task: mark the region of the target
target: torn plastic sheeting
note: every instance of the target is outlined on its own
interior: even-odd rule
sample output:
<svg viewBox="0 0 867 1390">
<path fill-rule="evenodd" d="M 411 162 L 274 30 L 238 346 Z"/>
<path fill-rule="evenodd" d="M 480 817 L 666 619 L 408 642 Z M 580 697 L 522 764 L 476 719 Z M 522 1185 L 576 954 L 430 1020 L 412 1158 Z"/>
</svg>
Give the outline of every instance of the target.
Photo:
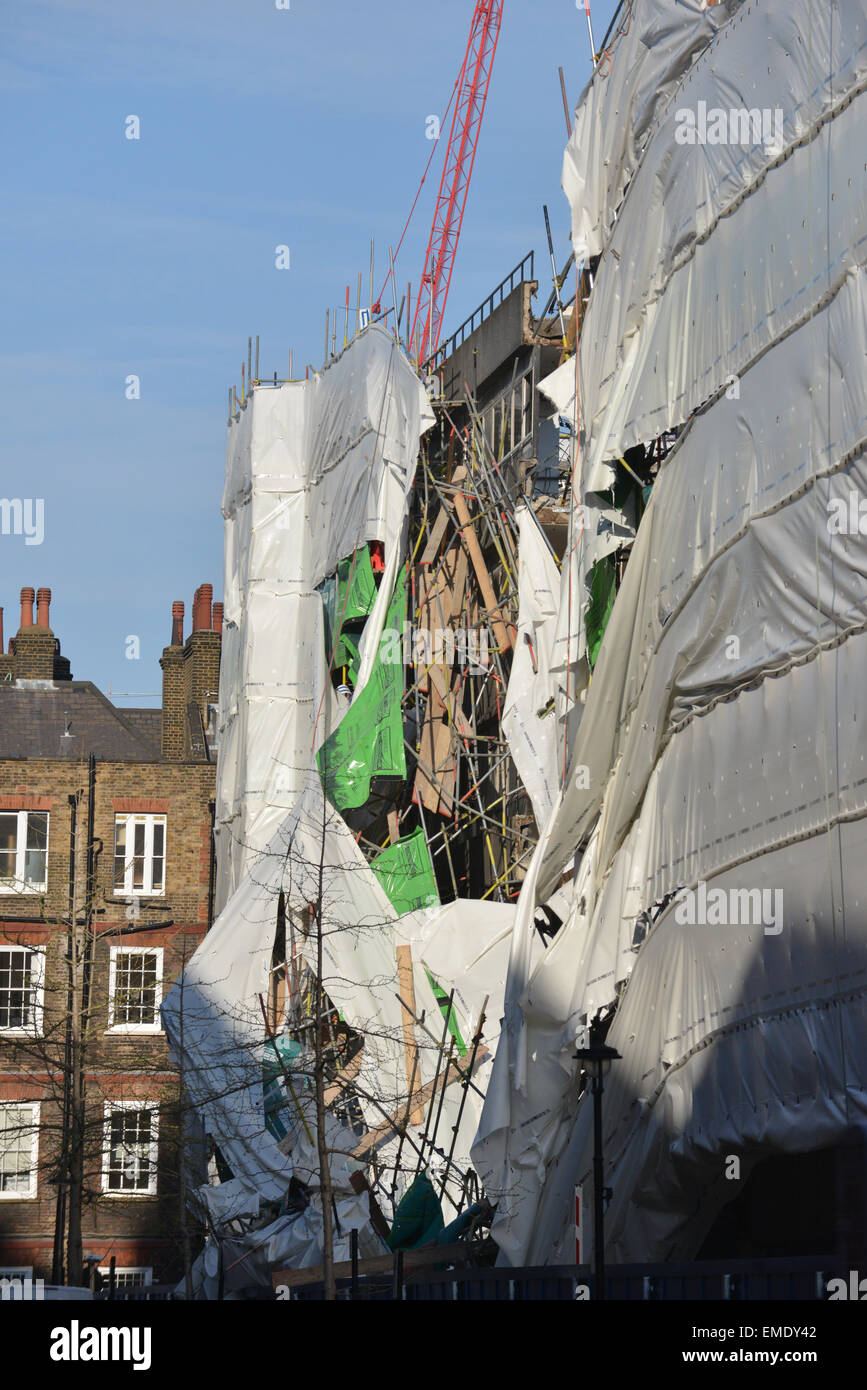
<svg viewBox="0 0 867 1390">
<path fill-rule="evenodd" d="M 648 342 L 657 333 L 657 359 L 635 338 L 617 363 L 611 405 L 594 445 L 619 453 L 628 439 L 619 420 L 647 362 L 647 389 L 663 397 L 674 379 L 658 335 L 687 320 L 696 323 L 676 364 L 685 380 L 721 372 L 756 306 L 751 295 L 724 297 L 757 249 L 791 228 L 795 274 L 786 258 L 761 271 L 769 319 L 744 354 L 738 389 L 691 418 L 653 488 L 590 688 L 564 792 L 532 861 L 516 914 L 504 1028 L 473 1156 L 490 1192 L 503 1193 L 493 1232 L 509 1262 L 558 1258 L 552 1242 L 566 1230 L 575 1182 L 588 1172 L 588 1149 L 564 1154 L 575 1106 L 574 1028 L 629 980 L 609 1041 L 638 1052 L 621 1109 L 631 1130 L 629 1161 L 614 1160 L 622 1236 L 616 1258 L 647 1260 L 671 1254 L 665 1238 L 685 1231 L 684 1213 L 700 1206 L 701 1154 L 763 1135 L 748 1115 L 731 1130 L 732 1104 L 711 1084 L 700 1108 L 683 1076 L 705 1064 L 707 982 L 682 1016 L 678 956 L 660 960 L 653 943 L 671 935 L 671 915 L 654 923 L 668 893 L 701 877 L 744 891 L 786 888 L 788 866 L 821 854 L 843 876 L 840 890 L 825 883 L 818 916 L 792 895 L 799 968 L 781 954 L 781 974 L 745 989 L 743 938 L 722 938 L 721 1011 L 751 1008 L 764 1038 L 779 1026 L 778 1002 L 797 992 L 802 1015 L 820 1008 L 824 981 L 861 971 L 862 934 L 850 911 L 863 892 L 848 826 L 867 812 L 858 776 L 859 695 L 867 662 L 863 599 L 867 569 L 860 535 L 831 535 L 830 504 L 864 492 L 864 287 L 854 191 L 864 190 L 851 167 L 857 97 L 810 144 L 773 169 L 671 279 L 648 317 Z M 542 961 L 529 960 L 534 903 L 560 882 L 567 857 L 592 833 L 574 888 L 572 911 Z M 832 173 L 823 187 L 831 250 L 812 226 L 815 254 L 806 275 L 800 208 L 831 150 Z M 780 1063 L 773 1079 L 776 1138 L 803 1148 L 814 1142 L 809 1120 L 793 1113 Z M 801 945 L 822 916 L 847 944 L 837 961 L 824 945 L 816 971 L 800 976 Z M 626 307 L 636 300 L 626 281 L 634 256 L 602 265 L 593 297 L 600 306 L 616 281 Z M 662 1089 L 654 1151 L 645 1148 L 643 1077 L 656 1066 Z M 582 342 L 582 383 L 602 380 L 603 342 L 587 317 Z M 643 234 L 632 186 L 614 232 L 627 250 Z M 829 1071 L 819 1106 L 827 1117 L 847 1104 L 845 1078 Z M 810 301 L 801 324 L 770 302 L 777 293 Z M 685 1115 L 697 1122 L 682 1150 L 667 1143 Z M 754 960 L 776 942 L 753 924 Z M 766 1049 L 753 1044 L 748 1068 L 763 1068 Z M 629 1010 L 637 990 L 653 1026 Z M 725 1076 L 737 1093 L 740 1058 Z M 698 1166 L 681 1177 L 681 1154 Z M 577 496 L 589 486 L 578 471 Z"/>
<path fill-rule="evenodd" d="M 302 1211 L 281 1216 L 269 1225 L 221 1242 L 220 1252 L 210 1243 L 194 1262 L 192 1276 L 195 1299 L 218 1300 L 220 1287 L 219 1269 L 223 1267 L 223 1296 L 232 1301 L 240 1291 L 252 1287 L 272 1288 L 271 1274 L 285 1268 L 308 1269 L 322 1264 L 324 1253 L 323 1217 L 317 1197 Z M 350 1257 L 350 1230 L 359 1232 L 359 1254 L 364 1259 L 387 1253 L 385 1245 L 370 1224 L 367 1195 L 339 1197 L 335 1204 L 334 1261 L 348 1261 Z M 185 1286 L 182 1280 L 175 1295 L 183 1298 Z"/>
<path fill-rule="evenodd" d="M 291 1162 L 280 1150 L 264 1123 L 262 1076 L 264 1037 L 259 997 L 267 997 L 282 863 L 278 854 L 262 860 L 255 876 L 247 876 L 162 1002 L 161 1014 L 172 1057 L 183 1074 L 185 1090 L 201 1115 L 206 1130 L 219 1138 L 220 1148 L 238 1182 L 267 1201 L 282 1200 L 292 1172 Z"/>
<path fill-rule="evenodd" d="M 354 556 L 348 556 L 339 563 L 335 574 L 326 579 L 319 587 L 326 611 L 329 637 L 332 641 L 343 623 L 367 618 L 373 610 L 377 594 L 368 544 L 359 547 Z"/>
<path fill-rule="evenodd" d="M 632 180 L 653 127 L 697 57 L 737 10 L 742 0 L 731 0 L 709 8 L 702 0 L 631 0 L 626 32 L 610 41 L 610 59 L 603 59 L 595 70 L 577 105 L 563 162 L 562 185 L 572 209 L 572 238 L 578 263 L 600 254 L 628 184 Z M 622 19 L 613 32 L 617 35 Z"/>
<path fill-rule="evenodd" d="M 405 570 L 401 570 L 387 614 L 387 628 L 382 637 L 379 655 L 363 688 L 357 693 L 338 727 L 324 742 L 317 753 L 317 761 L 327 799 L 340 810 L 360 807 L 369 799 L 371 778 L 377 776 L 406 777 L 406 766 L 403 739 L 402 699 L 404 670 L 401 657 L 394 658 L 394 633 L 402 634 L 406 607 Z"/>
<path fill-rule="evenodd" d="M 339 358 L 309 381 L 254 389 L 229 431 L 224 499 L 225 612 L 220 688 L 220 755 L 216 799 L 217 872 L 216 903 L 219 912 L 276 831 L 282 815 L 298 801 L 315 748 L 339 722 L 343 711 L 326 676 L 327 662 L 322 599 L 316 590 L 358 546 L 377 539 L 383 543 L 387 569 L 360 647 L 357 692 L 368 678 L 397 571 L 421 433 L 434 421 L 424 389 L 390 334 L 376 325 L 357 336 Z"/>
<path fill-rule="evenodd" d="M 569 780 L 561 826 L 546 857 L 542 886 L 554 886 L 561 856 L 585 833 L 598 809 L 610 769 L 640 793 L 636 758 L 646 766 L 650 735 L 658 744 L 681 704 L 746 680 L 751 669 L 783 664 L 790 641 L 804 650 L 826 629 L 821 621 L 816 637 L 816 581 L 798 560 L 815 550 L 816 512 L 823 573 L 820 614 L 826 604 L 841 629 L 858 621 L 863 559 L 856 538 L 837 537 L 832 548 L 826 522 L 828 499 L 864 485 L 864 463 L 858 459 L 842 472 L 840 463 L 862 446 L 867 422 L 867 383 L 859 372 L 825 372 L 813 391 L 806 389 L 815 332 L 825 341 L 850 343 L 852 354 L 867 350 L 867 272 L 850 275 L 839 294 L 815 321 L 781 343 L 741 379 L 739 401 L 721 400 L 696 419 L 660 473 L 649 502 L 611 619 L 612 633 L 594 680 L 604 682 L 605 700 L 588 697 L 573 761 L 590 769 L 586 790 Z M 723 639 L 732 633 L 739 638 L 737 660 Z M 821 484 L 808 485 L 815 474 L 827 475 Z M 668 712 L 661 728 L 658 720 L 665 703 Z M 746 624 L 734 614 L 753 614 Z"/>
<path fill-rule="evenodd" d="M 764 167 L 724 217 L 713 222 L 701 241 L 690 240 L 665 282 L 657 284 L 660 265 L 668 262 L 668 248 L 654 237 L 655 222 L 648 223 L 647 195 L 660 196 L 653 181 L 653 158 L 679 166 L 682 185 L 690 190 L 728 177 L 729 146 L 678 144 L 676 110 L 671 105 L 626 196 L 612 239 L 612 250 L 599 269 L 584 324 L 584 337 L 599 344 L 598 352 L 581 357 L 581 401 L 588 437 L 582 465 L 582 491 L 603 489 L 611 473 L 610 462 L 629 447 L 676 426 L 818 308 L 824 297 L 864 255 L 859 247 L 867 235 L 867 204 L 858 157 L 858 133 L 865 119 L 864 76 L 849 73 L 861 85 L 847 107 L 844 96 L 826 94 L 829 107 L 841 99 L 844 105 L 830 121 L 816 112 L 809 134 L 791 134 L 795 97 L 780 90 L 787 139 L 803 139 L 782 158 L 758 142 Z M 762 7 L 746 12 L 727 32 L 727 45 L 737 39 L 765 69 Z M 824 246 L 826 218 L 803 217 L 799 191 L 812 178 L 838 206 L 829 222 L 831 242 Z M 703 99 L 704 59 L 690 77 L 689 106 Z M 829 20 L 816 33 L 820 49 L 829 45 Z M 781 228 L 785 228 L 785 254 L 776 250 Z M 678 229 L 662 224 L 659 235 L 673 237 Z M 703 326 L 683 336 L 683 323 Z M 637 244 L 645 249 L 640 259 L 629 252 Z M 862 42 L 861 63 L 867 61 L 867 49 Z M 796 6 L 807 14 L 807 0 Z"/>
<path fill-rule="evenodd" d="M 197 1190 L 201 1200 L 207 1211 L 210 1223 L 216 1229 L 235 1220 L 248 1220 L 258 1218 L 260 1207 L 259 1193 L 250 1190 L 249 1185 L 234 1179 L 215 1184 L 202 1184 Z"/>
<path fill-rule="evenodd" d="M 761 5 L 740 14 L 690 68 L 658 126 L 629 187 L 591 298 L 587 324 L 605 324 L 606 333 L 594 355 L 593 376 L 602 382 L 598 403 L 594 391 L 584 395 L 585 415 L 595 433 L 607 381 L 618 395 L 624 379 L 619 374 L 636 334 L 656 332 L 654 303 L 670 288 L 674 270 L 693 257 L 706 254 L 695 244 L 710 239 L 709 261 L 724 257 L 722 284 L 743 286 L 737 295 L 721 295 L 715 307 L 725 331 L 719 340 L 725 351 L 739 343 L 739 323 L 728 338 L 727 321 L 734 307 L 729 300 L 753 299 L 764 314 L 774 310 L 777 324 L 788 294 L 810 279 L 816 269 L 799 244 L 812 219 L 785 207 L 785 195 L 767 188 L 777 214 L 772 237 L 785 227 L 785 251 L 781 257 L 774 241 L 752 235 L 743 200 L 753 197 L 759 181 L 774 179 L 768 166 L 802 141 L 808 145 L 829 113 L 846 102 L 867 76 L 866 4 L 856 0 L 836 10 L 815 11 L 809 0 L 796 0 L 785 6 Z M 734 243 L 712 244 L 719 223 L 734 216 L 741 233 Z M 654 361 L 660 398 L 671 394 L 671 377 L 659 371 L 664 362 Z M 801 261 L 789 284 L 775 282 L 784 262 Z M 784 184 L 794 175 L 785 162 L 778 172 Z M 709 324 L 697 318 L 692 299 L 686 322 Z M 750 273 L 755 265 L 759 287 L 754 290 Z M 759 92 L 763 108 L 754 107 Z"/>
<path fill-rule="evenodd" d="M 485 1092 L 499 1038 L 515 905 L 460 899 L 435 910 L 404 916 L 396 926 L 401 943 L 411 945 L 415 969 L 417 1011 L 429 998 L 428 1017 L 435 1018 L 439 1002 L 430 983 L 432 978 L 447 997 L 452 991 L 455 1025 L 470 1050 L 478 1027 L 483 1005 L 485 1012 L 482 1041 L 474 1071 L 475 1084 Z M 482 1101 L 471 1087 L 464 1093 L 458 1084 L 446 1089 L 441 1120 L 441 1132 L 450 1135 L 463 1099 L 463 1111 L 453 1160 L 463 1172 L 470 1163 L 470 1151 L 482 1112 Z M 424 1060 L 436 1061 L 429 1046 L 421 1053 Z M 437 1164 L 435 1157 L 428 1165 L 435 1172 Z"/>
<path fill-rule="evenodd" d="M 638 933 L 639 917 L 683 885 L 709 881 L 737 862 L 741 882 L 752 887 L 768 882 L 763 859 L 788 843 L 806 843 L 827 824 L 862 816 L 867 808 L 865 790 L 850 783 L 826 794 L 826 770 L 821 750 L 834 746 L 834 767 L 853 768 L 861 757 L 859 726 L 854 705 L 841 705 L 834 692 L 856 689 L 858 672 L 867 666 L 867 634 L 854 635 L 841 647 L 720 705 L 676 735 L 655 767 L 636 820 L 606 875 L 597 875 L 598 832 L 581 864 L 586 877 L 574 889 L 572 910 L 550 948 L 530 976 L 520 1004 L 524 1018 L 547 1029 L 561 1021 L 565 1046 L 581 1020 L 615 999 L 618 987 L 631 975 L 645 937 L 657 929 L 650 917 Z M 767 807 L 780 807 L 766 825 L 756 826 L 758 786 Z M 798 802 L 790 796 L 791 767 L 798 768 Z M 675 820 L 666 811 L 673 805 L 684 809 Z"/>
<path fill-rule="evenodd" d="M 370 862 L 371 870 L 380 882 L 396 912 L 400 915 L 423 908 L 439 906 L 439 897 L 426 839 L 422 830 L 418 828 L 410 835 L 389 846 Z"/>
<path fill-rule="evenodd" d="M 519 533 L 518 558 L 518 622 L 514 653 L 502 718 L 502 726 L 515 767 L 530 797 L 538 826 L 547 822 L 558 788 L 557 750 L 559 745 L 557 715 L 555 708 L 555 682 L 550 668 L 560 587 L 560 575 L 551 550 L 538 523 L 528 507 L 521 505 L 518 509 Z"/>
<path fill-rule="evenodd" d="M 785 922 L 780 935 L 766 936 L 761 927 L 679 925 L 673 904 L 657 924 L 641 953 L 608 1041 L 623 1054 L 605 1082 L 606 1181 L 615 1192 L 606 1216 L 607 1258 L 617 1261 L 689 1258 L 729 1194 L 722 1181 L 721 1154 L 744 1151 L 748 1164 L 771 1153 L 799 1152 L 840 1143 L 863 1118 L 867 1104 L 867 1051 L 864 1040 L 867 945 L 860 922 L 842 916 L 844 902 L 863 901 L 867 888 L 867 826 L 862 818 L 780 849 L 750 866 L 752 884 L 784 892 Z M 576 1182 L 590 1179 L 592 1142 L 588 1114 L 582 1114 L 542 1193 L 527 1258 L 558 1258 L 568 1242 L 563 1220 Z M 739 889 L 744 883 L 743 869 L 734 869 L 708 883 L 708 888 Z M 845 884 L 835 883 L 839 864 L 845 864 Z"/>
</svg>

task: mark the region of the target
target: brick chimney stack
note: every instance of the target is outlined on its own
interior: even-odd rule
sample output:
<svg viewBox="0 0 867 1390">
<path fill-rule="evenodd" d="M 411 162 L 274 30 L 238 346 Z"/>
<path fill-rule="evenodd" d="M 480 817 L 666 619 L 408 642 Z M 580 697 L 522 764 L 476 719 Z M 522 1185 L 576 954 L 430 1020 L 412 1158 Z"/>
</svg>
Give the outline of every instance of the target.
<svg viewBox="0 0 867 1390">
<path fill-rule="evenodd" d="M 184 603 L 181 601 L 175 601 L 172 606 L 172 630 L 171 645 L 183 647 L 184 639 L 183 635 L 184 615 Z"/>
<path fill-rule="evenodd" d="M 193 612 L 193 629 L 184 651 L 186 675 L 186 696 L 190 737 L 198 749 L 203 747 L 203 730 L 208 724 L 208 705 L 217 701 L 221 644 L 221 632 L 213 630 L 212 604 L 213 586 L 205 582 L 197 590 Z"/>
<path fill-rule="evenodd" d="M 178 601 L 173 604 L 172 643 L 164 651 L 160 662 L 163 672 L 162 756 L 169 761 L 198 761 L 207 756 L 204 735 L 208 722 L 208 705 L 217 701 L 221 644 L 222 604 L 212 604 L 213 588 L 209 583 L 197 587 L 192 604 L 192 631 L 184 643 L 183 634 L 184 604 Z"/>
<path fill-rule="evenodd" d="M 175 601 L 172 606 L 172 632 L 170 645 L 164 649 L 160 662 L 163 674 L 162 689 L 162 713 L 161 752 L 164 759 L 182 762 L 186 757 L 184 677 L 183 639 L 184 605 L 182 601 Z"/>
<path fill-rule="evenodd" d="M 50 589 L 40 589 L 37 596 L 32 587 L 21 588 L 21 625 L 12 643 L 13 649 L 12 680 L 53 680 L 56 643 L 49 622 Z M 34 625 L 33 612 L 34 597 L 37 601 L 37 621 Z"/>
</svg>

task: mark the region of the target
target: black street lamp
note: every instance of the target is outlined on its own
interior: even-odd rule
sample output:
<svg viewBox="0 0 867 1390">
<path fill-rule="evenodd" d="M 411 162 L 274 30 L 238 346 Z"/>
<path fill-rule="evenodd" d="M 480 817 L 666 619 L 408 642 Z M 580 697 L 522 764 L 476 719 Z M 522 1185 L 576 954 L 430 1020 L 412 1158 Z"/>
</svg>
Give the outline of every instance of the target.
<svg viewBox="0 0 867 1390">
<path fill-rule="evenodd" d="M 613 1061 L 621 1059 L 621 1054 L 604 1042 L 599 1023 L 594 1020 L 589 1027 L 587 1047 L 578 1049 L 574 1057 L 584 1063 L 584 1070 L 590 1077 L 593 1098 L 594 1146 L 594 1205 L 593 1232 L 595 1297 L 602 1301 L 605 1297 L 604 1246 L 604 1172 L 602 1116 L 603 1079 Z"/>
</svg>

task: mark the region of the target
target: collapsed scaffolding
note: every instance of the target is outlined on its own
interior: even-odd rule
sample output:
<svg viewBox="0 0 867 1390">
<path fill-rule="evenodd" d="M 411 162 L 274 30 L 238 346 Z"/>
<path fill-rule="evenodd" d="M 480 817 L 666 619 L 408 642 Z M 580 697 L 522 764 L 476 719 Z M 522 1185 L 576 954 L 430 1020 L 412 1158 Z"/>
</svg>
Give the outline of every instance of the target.
<svg viewBox="0 0 867 1390">
<path fill-rule="evenodd" d="M 227 455 L 225 628 L 217 795 L 218 921 L 164 1006 L 165 1025 L 191 1094 L 215 1143 L 216 1177 L 199 1194 L 224 1268 L 226 1240 L 240 1236 L 241 1279 L 261 1277 L 260 1246 L 268 1247 L 270 1261 L 315 1264 L 323 1249 L 311 1091 L 317 1040 L 326 1078 L 331 1178 L 344 1203 L 334 1208 L 338 1230 L 365 1229 L 363 1252 L 376 1253 L 409 1187 L 441 1203 L 470 1230 L 482 1207 L 469 1157 L 501 1016 L 514 899 L 536 839 L 532 804 L 511 758 L 507 738 L 519 601 L 519 533 L 530 526 L 548 571 L 550 607 L 557 565 L 526 501 L 533 469 L 507 460 L 507 433 L 493 446 L 469 397 L 432 408 L 393 334 L 377 322 L 358 334 L 321 373 L 300 383 L 250 383 L 231 422 Z M 214 1293 L 207 1252 L 197 1273 L 199 1292 Z M 301 1208 L 281 1210 L 291 1185 Z M 367 1193 L 362 1223 L 355 1188 Z"/>
<path fill-rule="evenodd" d="M 165 1008 L 166 1025 L 227 1180 L 202 1187 L 215 1249 L 234 1238 L 245 1278 L 320 1264 L 325 1239 L 311 1079 L 325 1067 L 338 1258 L 347 1258 L 353 1221 L 370 1255 L 491 1224 L 500 1257 L 514 1263 L 571 1258 L 574 1191 L 589 1179 L 590 1125 L 574 1045 L 597 1019 L 624 1056 L 609 1096 L 606 1143 L 613 1149 L 610 1255 L 628 1260 L 691 1252 L 723 1199 L 716 1159 L 728 1147 L 794 1152 L 841 1136 L 858 1104 L 860 1054 L 840 1042 L 862 999 L 844 984 L 864 971 L 862 937 L 839 938 L 843 897 L 862 893 L 864 799 L 842 778 L 858 722 L 852 709 L 835 730 L 824 721 L 860 656 L 858 567 L 845 541 L 831 542 L 801 494 L 830 504 L 862 467 L 863 373 L 841 373 L 826 385 L 828 419 L 820 425 L 801 383 L 823 330 L 860 349 L 864 263 L 850 229 L 863 212 L 842 169 L 826 247 L 796 207 L 814 138 L 851 152 L 847 130 L 864 89 L 859 0 L 842 32 L 816 32 L 834 79 L 819 89 L 765 11 L 664 0 L 627 6 L 579 106 L 563 169 L 573 213 L 573 251 L 540 318 L 531 316 L 524 272 L 488 314 L 516 320 L 522 350 L 487 364 L 475 318 L 421 368 L 376 321 L 305 383 L 257 383 L 230 424 L 226 495 L 226 618 L 218 775 L 218 922 Z M 746 71 L 773 44 L 783 145 L 690 147 L 677 137 L 673 96 L 692 85 L 708 106 L 724 97 L 712 59 L 723 38 Z M 682 931 L 675 904 L 705 879 L 745 892 L 785 879 L 788 929 L 809 966 L 805 976 L 783 951 L 758 950 L 746 922 L 723 939 Z M 760 258 L 780 200 L 799 248 L 782 306 L 765 280 Z M 817 1097 L 809 1124 L 787 1094 L 795 1062 Z M 786 777 L 795 748 L 814 796 L 799 800 Z M 808 237 L 828 260 L 826 283 L 806 274 Z M 765 767 L 783 711 L 792 746 Z M 707 312 L 682 345 L 680 329 L 698 295 Z M 812 554 L 815 607 L 793 561 Z M 839 884 L 820 862 L 823 835 L 840 861 Z M 816 1078 L 813 1030 L 821 1029 L 826 1075 Z M 766 634 L 744 575 L 765 593 Z M 765 1032 L 781 1039 L 774 1067 L 763 1058 Z M 796 35 L 807 3 L 785 20 Z M 560 296 L 574 262 L 574 295 Z"/>
<path fill-rule="evenodd" d="M 331 1178 L 347 1205 L 334 1211 L 338 1231 L 364 1216 L 366 1254 L 378 1254 L 403 1200 L 425 1199 L 436 1224 L 440 1203 L 471 1232 L 490 1217 L 470 1155 L 499 1033 L 516 903 L 562 782 L 569 718 L 587 685 L 613 603 L 612 561 L 634 537 L 634 482 L 587 504 L 595 522 L 579 540 L 591 580 L 572 632 L 562 630 L 560 556 L 569 534 L 575 431 L 557 404 L 557 362 L 574 375 L 574 346 L 590 278 L 577 275 L 573 301 L 534 317 L 531 256 L 501 285 L 423 370 L 411 366 L 396 336 L 378 321 L 363 329 L 320 372 L 299 382 L 249 381 L 230 420 L 225 494 L 226 572 L 216 826 L 218 922 L 163 1009 L 168 1033 L 215 1148 L 214 1178 L 199 1194 L 215 1249 L 236 1238 L 241 1281 L 265 1277 L 265 1262 L 317 1265 L 324 1247 L 311 1092 L 319 1052 L 326 1084 Z M 520 351 L 478 388 L 479 344 L 487 316 L 518 322 Z M 539 950 L 557 933 L 567 900 L 555 892 L 535 915 Z M 214 1297 L 216 1285 L 200 1261 L 198 1289 Z M 297 1208 L 282 1209 L 293 1183 Z"/>
</svg>

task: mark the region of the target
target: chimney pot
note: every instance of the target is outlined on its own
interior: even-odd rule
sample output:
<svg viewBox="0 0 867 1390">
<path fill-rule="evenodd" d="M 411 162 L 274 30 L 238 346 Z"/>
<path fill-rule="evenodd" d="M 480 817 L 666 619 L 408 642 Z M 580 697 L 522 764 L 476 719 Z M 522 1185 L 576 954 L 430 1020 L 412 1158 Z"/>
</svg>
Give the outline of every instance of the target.
<svg viewBox="0 0 867 1390">
<path fill-rule="evenodd" d="M 36 625 L 45 628 L 50 628 L 49 615 L 49 609 L 52 595 L 50 588 L 40 588 L 36 593 L 37 615 Z"/>
<path fill-rule="evenodd" d="M 211 584 L 202 584 L 197 590 L 194 600 L 193 631 L 210 630 L 212 626 L 211 605 L 213 589 Z"/>
<path fill-rule="evenodd" d="M 33 627 L 33 604 L 35 597 L 35 592 L 33 588 L 29 587 L 25 587 L 20 590 L 21 612 L 20 628 Z"/>
<path fill-rule="evenodd" d="M 172 605 L 172 629 L 171 646 L 183 646 L 183 631 L 184 605 L 183 601 L 174 601 Z"/>
<path fill-rule="evenodd" d="M 214 602 L 212 611 L 213 615 L 212 622 L 212 630 L 218 633 L 222 633 L 224 603 L 218 602 Z M 0 620 L 2 620 L 2 610 L 0 610 Z"/>
</svg>

